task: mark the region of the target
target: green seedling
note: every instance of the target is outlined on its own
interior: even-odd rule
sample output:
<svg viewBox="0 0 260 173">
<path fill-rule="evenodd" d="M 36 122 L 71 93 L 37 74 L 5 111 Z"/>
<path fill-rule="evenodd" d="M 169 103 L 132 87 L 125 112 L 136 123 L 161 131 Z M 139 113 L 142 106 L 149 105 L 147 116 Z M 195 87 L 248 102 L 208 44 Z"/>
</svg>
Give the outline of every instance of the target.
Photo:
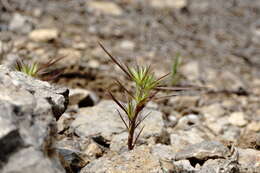
<svg viewBox="0 0 260 173">
<path fill-rule="evenodd" d="M 173 86 L 177 85 L 178 81 L 179 83 L 180 77 L 180 76 L 178 72 L 180 64 L 181 64 L 181 57 L 180 53 L 177 53 L 173 61 L 171 75 L 171 83 Z"/>
<path fill-rule="evenodd" d="M 38 72 L 39 68 L 37 63 L 27 64 L 26 64 L 21 61 L 17 61 L 16 64 L 15 68 L 16 70 L 26 74 L 32 77 L 36 77 L 38 74 Z"/>
<path fill-rule="evenodd" d="M 49 60 L 46 64 L 39 65 L 37 62 L 29 63 L 25 63 L 21 60 L 17 60 L 16 62 L 15 69 L 17 71 L 19 71 L 28 75 L 32 77 L 39 78 L 41 78 L 45 80 L 51 80 L 55 78 L 59 75 L 61 74 L 61 70 L 56 70 L 51 72 L 51 75 L 48 76 L 48 75 L 50 72 L 49 68 L 55 64 L 59 61 L 64 58 L 64 56 L 59 58 Z M 46 76 L 47 74 L 47 78 Z"/>
<path fill-rule="evenodd" d="M 150 66 L 142 66 L 130 67 L 126 65 L 121 63 L 119 60 L 114 57 L 106 50 L 102 44 L 100 44 L 101 47 L 111 59 L 125 74 L 134 84 L 134 89 L 131 91 L 124 87 L 121 82 L 117 81 L 118 85 L 121 86 L 128 96 L 128 100 L 126 104 L 122 103 L 114 97 L 114 96 L 110 91 L 109 93 L 111 97 L 115 102 L 122 110 L 127 118 L 127 122 L 123 117 L 122 113 L 117 109 L 119 115 L 125 126 L 128 132 L 128 140 L 127 144 L 129 150 L 132 150 L 136 144 L 137 141 L 145 126 L 142 126 L 140 131 L 136 134 L 136 130 L 149 114 L 149 113 L 142 117 L 141 114 L 142 111 L 148 102 L 155 98 L 156 94 L 158 93 L 158 89 L 162 81 L 168 74 L 156 79 L 154 74 L 151 70 Z"/>
</svg>

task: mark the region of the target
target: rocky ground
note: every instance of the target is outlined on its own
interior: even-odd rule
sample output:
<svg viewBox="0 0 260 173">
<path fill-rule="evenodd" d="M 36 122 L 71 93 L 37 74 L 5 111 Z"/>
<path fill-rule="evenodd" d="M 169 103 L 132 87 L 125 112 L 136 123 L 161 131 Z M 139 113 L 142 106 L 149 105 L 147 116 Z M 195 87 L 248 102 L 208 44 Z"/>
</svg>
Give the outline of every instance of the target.
<svg viewBox="0 0 260 173">
<path fill-rule="evenodd" d="M 180 173 L 190 172 L 201 173 L 238 173 L 260 173 L 260 22 L 260 1 L 256 0 L 247 1 L 243 0 L 218 1 L 204 0 L 81 0 L 45 0 L 0 0 L 0 92 L 0 173 L 31 172 L 53 173 L 66 172 L 72 173 L 117 172 L 163 173 L 167 172 Z M 152 113 L 144 122 L 145 127 L 134 151 L 128 151 L 126 143 L 127 133 L 116 111 L 117 106 L 106 93 L 108 88 L 118 98 L 125 101 L 122 89 L 115 84 L 114 79 L 120 79 L 127 87 L 132 85 L 119 69 L 110 60 L 97 43 L 100 42 L 117 57 L 122 61 L 129 64 L 151 64 L 156 76 L 161 76 L 171 70 L 173 59 L 177 53 L 181 54 L 182 62 L 180 67 L 178 85 L 187 85 L 202 86 L 204 89 L 178 92 L 178 96 L 166 98 L 157 102 L 150 102 L 144 111 Z M 63 69 L 64 73 L 49 84 L 26 76 L 18 72 L 12 72 L 16 59 L 22 59 L 26 62 L 35 61 L 41 63 L 60 56 L 67 56 L 54 67 L 54 69 Z M 164 82 L 169 87 L 173 86 L 170 78 Z M 171 93 L 161 91 L 162 95 Z"/>
</svg>

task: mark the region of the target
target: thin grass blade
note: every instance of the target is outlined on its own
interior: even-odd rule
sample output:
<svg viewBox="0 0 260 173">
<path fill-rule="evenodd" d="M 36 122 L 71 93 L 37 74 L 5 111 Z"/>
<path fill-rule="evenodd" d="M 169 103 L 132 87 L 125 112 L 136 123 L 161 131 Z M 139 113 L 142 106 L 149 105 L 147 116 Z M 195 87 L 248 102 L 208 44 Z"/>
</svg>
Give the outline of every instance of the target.
<svg viewBox="0 0 260 173">
<path fill-rule="evenodd" d="M 108 91 L 109 94 L 113 100 L 114 101 L 115 101 L 120 108 L 127 114 L 127 111 L 125 107 L 116 99 L 110 91 Z"/>
<path fill-rule="evenodd" d="M 135 146 L 138 139 L 143 130 L 145 126 L 143 126 L 136 137 L 134 142 L 133 145 L 134 146 Z"/>
<path fill-rule="evenodd" d="M 129 128 L 127 124 L 123 118 L 123 117 L 118 109 L 116 109 L 120 117 L 128 131 L 129 131 Z"/>
<path fill-rule="evenodd" d="M 131 76 L 129 72 L 125 69 L 124 65 L 123 65 L 114 57 L 109 53 L 101 43 L 99 43 L 100 46 L 105 52 L 112 60 L 112 61 L 118 65 L 122 71 L 124 71 L 125 74 L 130 78 L 131 78 Z"/>
</svg>

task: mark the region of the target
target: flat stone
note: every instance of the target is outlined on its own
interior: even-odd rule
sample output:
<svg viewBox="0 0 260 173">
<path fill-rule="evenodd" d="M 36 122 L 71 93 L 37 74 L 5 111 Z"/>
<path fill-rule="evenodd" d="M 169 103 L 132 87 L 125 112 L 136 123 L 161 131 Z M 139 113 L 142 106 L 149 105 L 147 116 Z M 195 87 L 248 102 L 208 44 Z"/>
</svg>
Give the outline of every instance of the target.
<svg viewBox="0 0 260 173">
<path fill-rule="evenodd" d="M 151 152 L 153 155 L 158 157 L 163 160 L 173 160 L 175 158 L 175 154 L 172 147 L 168 145 L 161 144 L 157 144 L 153 146 L 151 150 Z"/>
<path fill-rule="evenodd" d="M 97 104 L 96 106 L 87 108 L 83 108 L 79 109 L 79 113 L 75 116 L 77 118 L 72 122 L 71 127 L 76 134 L 81 137 L 95 136 L 99 136 L 100 135 L 106 139 L 110 141 L 113 134 L 117 134 L 123 132 L 125 129 L 124 125 L 119 116 L 117 113 L 116 109 L 120 109 L 119 108 L 113 101 L 109 100 L 104 100 Z"/>
<path fill-rule="evenodd" d="M 39 42 L 45 42 L 57 39 L 59 34 L 59 31 L 56 29 L 36 29 L 29 33 L 29 38 L 34 41 Z"/>
<path fill-rule="evenodd" d="M 210 122 L 214 122 L 215 121 L 221 117 L 225 114 L 225 111 L 223 107 L 220 103 L 213 103 L 215 104 L 208 105 L 201 108 L 200 109 L 201 113 L 203 114 L 206 119 L 206 121 Z"/>
<path fill-rule="evenodd" d="M 174 151 L 177 152 L 181 151 L 182 150 L 186 147 L 192 144 L 200 143 L 201 142 L 205 140 L 202 136 L 202 134 L 196 129 L 193 128 L 188 131 L 184 131 L 180 130 L 181 131 L 174 132 L 170 134 L 170 139 L 171 145 Z"/>
<path fill-rule="evenodd" d="M 72 48 L 61 48 L 63 49 L 59 49 L 58 54 L 59 57 L 64 57 L 62 56 L 66 57 L 60 61 L 60 64 L 62 64 L 67 67 L 71 65 L 76 64 L 80 62 L 80 58 L 82 57 L 80 51 Z"/>
<path fill-rule="evenodd" d="M 28 147 L 30 148 L 25 148 L 21 150 L 12 155 L 8 161 L 8 162 L 2 170 L 0 168 L 1 173 L 29 173 L 34 173 L 38 172 L 43 173 L 65 173 L 64 169 L 63 168 L 60 164 L 57 158 L 52 158 L 52 160 L 47 157 L 44 156 L 42 152 L 37 150 L 32 147 Z"/>
<path fill-rule="evenodd" d="M 239 166 L 234 162 L 230 162 L 229 160 L 221 159 L 209 159 L 203 164 L 201 170 L 200 168 L 199 173 L 218 173 L 220 169 L 223 173 L 233 173 L 240 172 L 239 170 Z"/>
<path fill-rule="evenodd" d="M 31 22 L 27 16 L 24 16 L 18 13 L 14 13 L 14 14 L 9 24 L 9 28 L 11 31 L 15 31 L 16 32 L 25 34 L 31 31 L 33 27 L 33 26 Z"/>
<path fill-rule="evenodd" d="M 151 4 L 152 7 L 160 9 L 163 8 L 172 8 L 179 9 L 184 8 L 187 4 L 187 0 L 149 0 Z"/>
<path fill-rule="evenodd" d="M 117 109 L 120 110 L 120 108 L 111 100 L 105 100 L 98 103 L 95 107 L 83 108 L 79 109 L 79 113 L 76 115 L 76 119 L 72 123 L 71 127 L 76 134 L 82 137 L 93 136 L 100 135 L 107 140 L 111 140 L 113 135 L 123 133 L 126 129 L 123 123 L 118 114 Z M 142 113 L 144 115 L 151 113 L 143 122 L 140 127 L 145 126 L 143 131 L 140 137 L 145 137 L 145 138 L 153 136 L 159 136 L 163 129 L 163 125 L 162 113 L 158 111 L 151 109 L 144 109 Z"/>
<path fill-rule="evenodd" d="M 199 63 L 196 61 L 192 61 L 182 66 L 181 69 L 180 68 L 182 74 L 190 81 L 194 81 L 199 79 L 200 75 L 200 70 Z"/>
<path fill-rule="evenodd" d="M 248 122 L 245 118 L 245 114 L 242 112 L 236 112 L 232 113 L 229 117 L 229 119 L 228 119 L 231 124 L 237 126 L 241 126 L 239 127 L 245 126 Z"/>
<path fill-rule="evenodd" d="M 135 43 L 129 40 L 125 40 L 121 42 L 119 46 L 121 48 L 125 50 L 128 50 L 133 51 L 135 47 Z"/>
<path fill-rule="evenodd" d="M 252 149 L 240 149 L 239 147 L 238 152 L 238 163 L 243 166 L 241 167 L 245 167 L 258 171 L 256 170 L 260 171 L 260 151 L 259 151 Z"/>
<path fill-rule="evenodd" d="M 176 111 L 182 111 L 189 108 L 196 106 L 197 102 L 198 104 L 199 98 L 198 96 L 178 96 L 174 97 L 171 97 L 170 99 L 170 103 L 175 106 L 172 108 Z"/>
<path fill-rule="evenodd" d="M 123 133 L 115 135 L 113 137 L 110 144 L 110 150 L 118 152 L 126 151 L 128 150 L 127 146 L 128 132 L 123 132 Z"/>
<path fill-rule="evenodd" d="M 183 160 L 193 158 L 195 158 L 199 160 L 206 160 L 209 158 L 225 158 L 229 155 L 229 151 L 227 147 L 226 147 L 222 144 L 216 141 L 205 141 L 203 142 L 191 145 L 188 146 L 181 151 L 177 153 L 176 152 L 176 156 L 175 160 Z"/>
<path fill-rule="evenodd" d="M 260 132 L 260 121 L 255 121 L 251 122 L 249 125 L 248 123 L 247 129 L 251 131 Z"/>
<path fill-rule="evenodd" d="M 79 172 L 81 173 L 102 172 L 134 173 L 142 173 L 146 172 L 153 173 L 163 173 L 161 168 L 160 165 L 159 159 L 152 155 L 147 147 L 138 147 L 131 151 L 127 151 L 119 155 L 116 155 L 112 157 L 103 157 L 92 162 L 85 167 Z"/>
<path fill-rule="evenodd" d="M 84 89 L 76 88 L 74 89 L 70 89 L 69 100 L 70 100 L 69 105 L 77 105 L 79 107 L 90 107 L 96 105 L 99 100 L 98 96 L 94 93 L 90 91 Z"/>
<path fill-rule="evenodd" d="M 118 16 L 122 15 L 123 11 L 120 6 L 119 7 L 116 3 L 107 1 L 86 1 L 87 7 L 88 9 L 98 13 L 110 15 Z"/>
<path fill-rule="evenodd" d="M 93 157 L 97 158 L 101 156 L 102 156 L 103 152 L 100 147 L 96 143 L 92 142 L 92 143 L 88 145 L 88 146 L 84 152 L 86 154 L 91 157 Z"/>
</svg>

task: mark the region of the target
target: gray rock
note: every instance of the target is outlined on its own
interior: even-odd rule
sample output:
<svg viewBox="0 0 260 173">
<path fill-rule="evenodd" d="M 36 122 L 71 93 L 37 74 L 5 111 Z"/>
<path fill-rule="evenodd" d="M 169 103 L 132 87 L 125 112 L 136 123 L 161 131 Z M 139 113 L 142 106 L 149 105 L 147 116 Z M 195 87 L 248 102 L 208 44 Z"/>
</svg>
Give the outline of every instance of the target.
<svg viewBox="0 0 260 173">
<path fill-rule="evenodd" d="M 111 100 L 102 101 L 95 106 L 94 107 L 84 108 L 79 109 L 79 113 L 75 117 L 77 118 L 72 123 L 71 127 L 74 132 L 81 137 L 96 136 L 101 136 L 105 139 L 111 141 L 113 135 L 121 133 L 126 131 L 125 127 L 118 114 L 116 109 L 120 110 L 118 106 Z M 143 116 L 149 112 L 151 113 L 141 124 L 145 126 L 143 131 L 141 137 L 159 136 L 163 129 L 163 125 L 162 113 L 152 109 L 145 109 L 143 112 Z"/>
<path fill-rule="evenodd" d="M 189 109 L 192 107 L 196 106 L 199 100 L 199 97 L 197 96 L 177 96 L 175 97 L 171 97 L 170 100 L 170 104 L 172 104 L 175 111 L 180 111 L 180 112 L 184 110 Z"/>
<path fill-rule="evenodd" d="M 69 105 L 78 105 L 78 107 L 88 107 L 96 105 L 99 100 L 98 96 L 94 94 L 94 93 L 84 89 L 80 89 L 78 88 L 76 89 L 70 89 L 69 100 L 70 100 Z"/>
<path fill-rule="evenodd" d="M 198 160 L 206 160 L 210 158 L 226 158 L 230 154 L 229 149 L 222 144 L 216 141 L 206 141 L 188 146 L 181 151 L 177 153 L 176 154 L 176 160 L 181 160 L 194 158 Z"/>
<path fill-rule="evenodd" d="M 189 160 L 181 160 L 177 161 L 174 161 L 173 163 L 174 167 L 173 172 L 176 173 L 192 173 L 199 170 L 199 169 L 194 168 L 191 164 Z"/>
<path fill-rule="evenodd" d="M 110 144 L 110 149 L 113 151 L 119 152 L 126 151 L 128 150 L 127 145 L 128 134 L 127 132 L 123 132 L 123 133 L 115 135 L 113 137 Z"/>
<path fill-rule="evenodd" d="M 60 158 L 61 158 L 63 166 L 69 172 L 77 172 L 87 164 L 101 156 L 102 156 L 103 152 L 103 151 L 99 146 L 99 145 L 92 141 L 88 138 L 77 138 L 73 137 L 75 138 L 64 138 L 56 143 L 55 148 L 58 152 Z"/>
<path fill-rule="evenodd" d="M 117 105 L 112 101 L 111 101 L 105 100 L 107 101 L 102 101 L 94 107 L 84 108 L 79 109 L 79 113 L 75 116 L 77 118 L 72 122 L 71 127 L 76 134 L 81 137 L 96 136 L 100 135 L 101 136 L 106 139 L 111 140 L 111 138 L 113 134 L 117 134 L 123 132 L 125 129 L 124 125 L 121 121 L 120 117 L 117 114 L 116 108 L 117 109 L 119 109 Z"/>
<path fill-rule="evenodd" d="M 192 128 L 186 131 L 182 130 L 171 133 L 170 138 L 171 145 L 176 153 L 182 150 L 186 147 L 192 144 L 194 144 L 202 142 L 205 140 L 202 133 L 195 128 Z"/>
<path fill-rule="evenodd" d="M 246 125 L 248 122 L 245 118 L 247 116 L 242 112 L 232 112 L 234 113 L 230 114 L 229 119 L 228 119 L 231 124 L 237 126 L 241 127 Z"/>
<path fill-rule="evenodd" d="M 199 173 L 219 173 L 220 171 L 224 173 L 235 173 L 239 172 L 239 168 L 236 162 L 229 162 L 228 160 L 222 159 L 209 159 L 204 163 L 202 167 L 198 172 Z"/>
<path fill-rule="evenodd" d="M 118 16 L 122 15 L 123 11 L 120 6 L 119 6 L 115 3 L 114 2 L 98 1 L 86 1 L 86 5 L 89 11 L 99 14 L 103 14 L 108 15 Z"/>
<path fill-rule="evenodd" d="M 0 169 L 4 173 L 15 172 L 19 173 L 20 172 L 45 172 L 64 172 L 60 165 L 56 160 L 55 153 L 52 147 L 53 139 L 56 133 L 56 126 L 55 117 L 59 117 L 66 109 L 68 94 L 68 90 L 64 89 L 60 89 L 52 86 L 49 83 L 40 81 L 27 76 L 19 72 L 14 72 L 0 65 L 0 143 L 1 147 L 0 154 Z"/>
<path fill-rule="evenodd" d="M 57 39 L 59 35 L 59 31 L 56 29 L 36 29 L 29 33 L 29 38 L 34 41 L 39 42 L 46 42 Z"/>
<path fill-rule="evenodd" d="M 202 121 L 201 120 L 200 115 L 192 114 L 188 114 L 190 115 L 185 115 L 185 116 L 180 118 L 178 121 L 177 126 L 176 124 L 175 129 L 181 129 L 183 130 L 191 128 L 191 126 L 196 126 L 197 124 L 197 126 L 201 124 Z"/>
<path fill-rule="evenodd" d="M 168 145 L 161 144 L 157 144 L 153 146 L 151 150 L 151 153 L 155 156 L 163 160 L 171 160 L 175 158 L 175 153 L 173 151 L 172 147 Z"/>
<path fill-rule="evenodd" d="M 68 172 L 75 172 L 79 170 L 85 166 L 87 165 L 87 164 L 90 160 L 82 153 L 80 151 L 67 148 L 57 148 L 57 152 L 59 153 L 59 157 L 63 160 L 63 166 L 67 171 Z"/>
<path fill-rule="evenodd" d="M 161 0 L 160 1 L 156 0 L 149 0 L 148 4 L 149 3 L 150 3 L 152 7 L 156 8 L 157 9 L 170 8 L 179 9 L 184 8 L 187 4 L 187 0 Z"/>
<path fill-rule="evenodd" d="M 92 162 L 82 169 L 80 173 L 107 173 L 111 172 L 130 173 L 142 173 L 146 172 L 153 173 L 162 173 L 162 172 L 158 158 L 157 158 L 151 154 L 149 148 L 145 147 L 138 147 L 134 149 L 135 150 L 125 152 L 119 155 L 103 157 Z"/>
<path fill-rule="evenodd" d="M 23 34 L 27 33 L 31 31 L 33 27 L 32 21 L 30 20 L 29 19 L 29 18 L 18 13 L 14 13 L 13 17 L 10 22 L 9 24 L 9 28 L 12 32 L 13 31 L 20 33 L 24 33 Z"/>
<path fill-rule="evenodd" d="M 49 158 L 45 156 L 42 152 L 32 147 L 28 147 L 30 148 L 24 148 L 15 153 L 10 157 L 8 162 L 4 167 L 2 170 L 2 173 L 37 173 L 35 172 L 44 173 L 58 173 L 65 172 L 63 168 L 61 166 L 59 162 L 56 158 Z"/>
<path fill-rule="evenodd" d="M 241 166 L 240 170 L 248 170 L 248 172 L 254 172 L 252 171 L 259 172 L 260 172 L 260 151 L 255 150 L 251 149 L 238 149 L 238 162 Z"/>
</svg>

